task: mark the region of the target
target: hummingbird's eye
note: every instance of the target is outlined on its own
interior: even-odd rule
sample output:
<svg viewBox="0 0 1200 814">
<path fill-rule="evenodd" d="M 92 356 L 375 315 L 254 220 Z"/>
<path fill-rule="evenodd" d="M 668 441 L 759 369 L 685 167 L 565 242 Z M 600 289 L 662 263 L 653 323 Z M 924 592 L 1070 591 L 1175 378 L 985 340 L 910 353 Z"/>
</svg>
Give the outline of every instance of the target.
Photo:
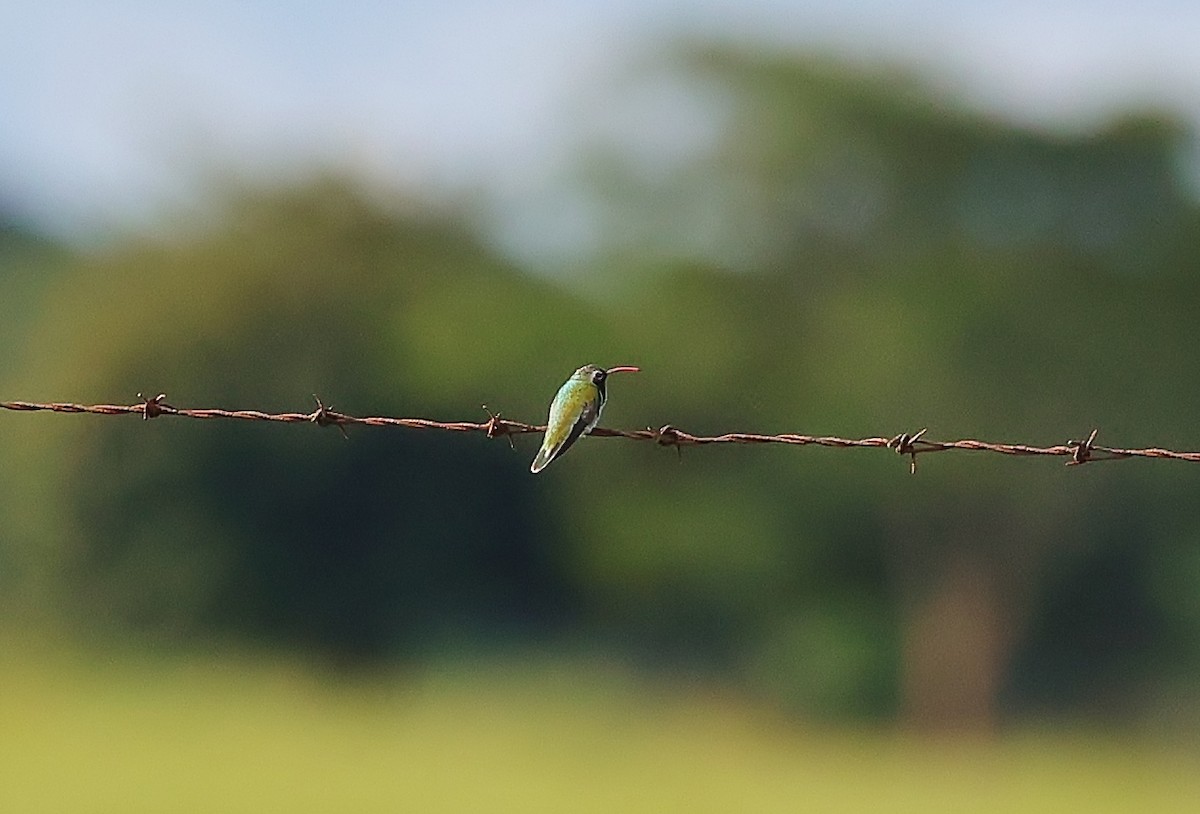
<svg viewBox="0 0 1200 814">
<path fill-rule="evenodd" d="M 607 374 L 605 370 L 599 370 L 593 373 L 593 382 L 598 384 L 604 380 Z"/>
</svg>

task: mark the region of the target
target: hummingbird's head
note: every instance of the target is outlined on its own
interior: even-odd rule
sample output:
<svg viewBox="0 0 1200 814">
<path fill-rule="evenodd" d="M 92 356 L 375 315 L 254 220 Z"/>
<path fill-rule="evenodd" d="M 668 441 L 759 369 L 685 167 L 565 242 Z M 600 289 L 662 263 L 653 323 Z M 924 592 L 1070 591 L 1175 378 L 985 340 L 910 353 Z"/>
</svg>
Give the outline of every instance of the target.
<svg viewBox="0 0 1200 814">
<path fill-rule="evenodd" d="M 623 372 L 640 372 L 639 368 L 632 366 L 616 366 L 606 369 L 593 364 L 589 364 L 580 368 L 575 372 L 574 377 L 579 378 L 599 386 L 603 383 L 609 374 Z"/>
</svg>

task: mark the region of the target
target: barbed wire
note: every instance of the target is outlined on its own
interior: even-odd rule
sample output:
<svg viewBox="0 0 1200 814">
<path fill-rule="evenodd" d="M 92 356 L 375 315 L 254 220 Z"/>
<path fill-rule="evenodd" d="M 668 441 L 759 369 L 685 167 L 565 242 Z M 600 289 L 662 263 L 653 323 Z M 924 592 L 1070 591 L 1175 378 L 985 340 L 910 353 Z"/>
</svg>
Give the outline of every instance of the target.
<svg viewBox="0 0 1200 814">
<path fill-rule="evenodd" d="M 910 471 L 915 474 L 917 455 L 953 450 L 985 452 L 1014 456 L 1043 456 L 1066 457 L 1068 466 L 1098 461 L 1143 458 L 1200 462 L 1200 452 L 1184 452 L 1161 448 L 1118 448 L 1095 444 L 1098 429 L 1093 429 L 1087 438 L 1050 446 L 989 442 L 972 439 L 937 441 L 924 437 L 927 429 L 887 437 L 880 436 L 855 439 L 787 433 L 774 435 L 738 432 L 707 436 L 691 434 L 668 424 L 655 429 L 625 430 L 597 427 L 589 434 L 596 437 L 617 437 L 677 448 L 715 444 L 779 444 L 841 448 L 885 448 L 910 457 Z M 543 432 L 546 427 L 505 419 L 482 405 L 489 418 L 483 422 L 445 422 L 427 419 L 374 416 L 359 417 L 333 411 L 314 395 L 317 407 L 310 413 L 270 413 L 254 410 L 240 410 L 179 408 L 167 403 L 165 393 L 148 398 L 138 393 L 138 403 L 126 405 L 97 404 L 87 405 L 65 402 L 44 403 L 21 401 L 0 401 L 0 408 L 12 411 L 45 411 L 59 413 L 114 415 L 135 414 L 147 420 L 165 415 L 196 419 L 224 419 L 288 423 L 309 423 L 321 426 L 337 426 L 345 435 L 345 427 L 354 425 L 399 427 L 457 432 L 482 432 L 489 438 L 507 437 L 512 445 L 512 436 Z"/>
</svg>

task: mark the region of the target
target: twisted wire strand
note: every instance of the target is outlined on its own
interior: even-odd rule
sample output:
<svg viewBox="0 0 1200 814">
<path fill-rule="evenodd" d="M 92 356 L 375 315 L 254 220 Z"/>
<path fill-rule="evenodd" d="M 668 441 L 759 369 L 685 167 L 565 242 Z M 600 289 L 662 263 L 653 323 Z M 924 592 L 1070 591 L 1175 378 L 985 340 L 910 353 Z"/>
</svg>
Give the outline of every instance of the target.
<svg viewBox="0 0 1200 814">
<path fill-rule="evenodd" d="M 1200 462 L 1200 452 L 1178 451 L 1156 447 L 1138 449 L 1102 446 L 1095 443 L 1098 431 L 1093 429 L 1087 438 L 1050 446 L 991 442 L 972 439 L 937 441 L 924 437 L 926 430 L 887 437 L 877 436 L 856 439 L 788 433 L 774 435 L 738 432 L 707 436 L 692 434 L 667 424 L 656 429 L 626 430 L 597 427 L 591 431 L 592 436 L 622 438 L 678 448 L 716 444 L 780 444 L 837 448 L 886 448 L 910 457 L 910 470 L 915 472 L 917 455 L 951 450 L 985 452 L 1014 456 L 1048 456 L 1068 458 L 1067 465 L 1078 465 L 1095 461 L 1139 458 L 1176 460 Z M 317 397 L 315 410 L 308 412 L 269 413 L 256 410 L 207 408 L 180 408 L 167 403 L 165 393 L 148 399 L 138 393 L 139 402 L 127 405 L 105 404 L 88 405 L 66 402 L 1 401 L 0 408 L 21 412 L 44 411 L 56 413 L 114 415 L 135 414 L 146 420 L 163 416 L 197 419 L 220 419 L 288 423 L 307 423 L 340 428 L 358 425 L 461 432 L 481 432 L 492 438 L 518 435 L 543 432 L 546 427 L 502 418 L 484 407 L 490 418 L 482 422 L 459 421 L 447 422 L 428 419 L 378 416 L 354 416 L 329 409 Z"/>
</svg>

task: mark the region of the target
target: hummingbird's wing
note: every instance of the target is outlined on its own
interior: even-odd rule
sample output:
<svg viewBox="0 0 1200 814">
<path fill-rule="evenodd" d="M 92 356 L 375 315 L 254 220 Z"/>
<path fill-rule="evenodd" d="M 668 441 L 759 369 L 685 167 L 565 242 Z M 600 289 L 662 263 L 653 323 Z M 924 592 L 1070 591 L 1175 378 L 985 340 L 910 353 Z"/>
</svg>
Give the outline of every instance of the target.
<svg viewBox="0 0 1200 814">
<path fill-rule="evenodd" d="M 594 426 L 598 418 L 598 411 L 593 404 L 588 404 L 582 411 L 580 416 L 571 427 L 569 432 L 556 444 L 548 444 L 544 442 L 531 466 L 531 472 L 537 473 L 566 451 L 584 434 Z"/>
</svg>

